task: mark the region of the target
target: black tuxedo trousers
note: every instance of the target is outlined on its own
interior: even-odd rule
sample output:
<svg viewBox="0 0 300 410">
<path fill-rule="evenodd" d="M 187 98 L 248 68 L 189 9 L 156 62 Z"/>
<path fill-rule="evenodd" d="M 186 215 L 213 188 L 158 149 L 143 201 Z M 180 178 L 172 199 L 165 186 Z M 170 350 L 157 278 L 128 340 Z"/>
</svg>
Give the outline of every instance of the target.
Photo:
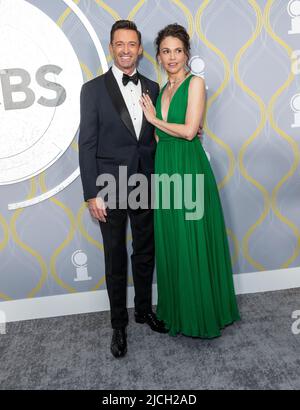
<svg viewBox="0 0 300 410">
<path fill-rule="evenodd" d="M 127 300 L 127 267 L 128 263 L 127 258 L 126 234 L 128 215 L 132 233 L 132 245 L 133 251 L 131 257 L 132 270 L 135 294 L 134 304 L 136 311 L 142 314 L 151 311 L 152 307 L 152 285 L 154 265 L 154 243 L 153 220 L 153 210 L 107 209 L 107 222 L 99 222 L 103 238 L 105 258 L 106 284 L 110 302 L 111 312 L 111 323 L 113 328 L 125 327 L 128 323 L 128 315 L 126 306 Z"/>
</svg>

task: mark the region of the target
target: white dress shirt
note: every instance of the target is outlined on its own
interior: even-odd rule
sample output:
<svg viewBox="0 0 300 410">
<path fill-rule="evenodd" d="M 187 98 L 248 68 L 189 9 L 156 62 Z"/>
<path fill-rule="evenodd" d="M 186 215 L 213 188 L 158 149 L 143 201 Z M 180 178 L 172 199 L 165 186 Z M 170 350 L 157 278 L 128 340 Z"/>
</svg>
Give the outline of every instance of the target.
<svg viewBox="0 0 300 410">
<path fill-rule="evenodd" d="M 125 87 L 122 82 L 122 78 L 124 73 L 113 63 L 112 70 L 113 74 L 117 82 L 130 115 L 134 128 L 137 139 L 139 138 L 140 133 L 142 125 L 143 117 L 143 112 L 139 102 L 142 92 L 140 79 L 136 86 L 131 80 Z M 136 68 L 135 71 L 130 75 L 134 75 L 136 72 Z"/>
</svg>

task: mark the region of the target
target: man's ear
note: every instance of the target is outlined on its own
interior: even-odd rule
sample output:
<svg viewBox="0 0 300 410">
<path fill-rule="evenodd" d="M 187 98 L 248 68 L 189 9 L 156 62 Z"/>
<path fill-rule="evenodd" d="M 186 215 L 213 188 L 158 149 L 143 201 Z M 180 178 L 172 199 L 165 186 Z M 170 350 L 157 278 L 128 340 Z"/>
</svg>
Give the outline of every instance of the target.
<svg viewBox="0 0 300 410">
<path fill-rule="evenodd" d="M 140 45 L 138 55 L 141 56 L 142 55 L 144 50 L 143 49 L 142 45 Z"/>
<path fill-rule="evenodd" d="M 113 50 L 112 45 L 113 44 L 109 43 L 109 50 L 112 58 L 113 54 Z"/>
</svg>

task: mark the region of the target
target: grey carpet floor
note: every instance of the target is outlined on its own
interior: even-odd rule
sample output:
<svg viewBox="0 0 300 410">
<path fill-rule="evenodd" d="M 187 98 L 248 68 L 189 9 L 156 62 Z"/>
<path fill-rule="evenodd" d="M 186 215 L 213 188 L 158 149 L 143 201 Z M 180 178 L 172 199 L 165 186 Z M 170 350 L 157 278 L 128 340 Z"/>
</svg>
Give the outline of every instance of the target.
<svg viewBox="0 0 300 410">
<path fill-rule="evenodd" d="M 293 311 L 300 310 L 300 288 L 290 290 L 237 296 L 242 320 L 224 329 L 222 337 L 210 340 L 191 338 L 180 335 L 175 337 L 155 333 L 146 325 L 136 324 L 133 320 L 133 311 L 130 310 L 130 323 L 128 327 L 128 353 L 124 359 L 113 359 L 109 349 L 111 334 L 109 312 L 94 313 L 12 323 L 7 324 L 6 335 L 0 335 L 0 389 L 142 389 L 300 389 L 300 335 L 292 334 L 291 327 L 294 320 L 291 316 Z"/>
</svg>

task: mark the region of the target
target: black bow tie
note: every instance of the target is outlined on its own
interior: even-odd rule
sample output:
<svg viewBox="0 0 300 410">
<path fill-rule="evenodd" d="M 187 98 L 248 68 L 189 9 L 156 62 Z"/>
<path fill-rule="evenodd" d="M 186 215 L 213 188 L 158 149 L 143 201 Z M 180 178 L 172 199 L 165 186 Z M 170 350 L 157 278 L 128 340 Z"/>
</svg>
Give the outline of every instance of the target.
<svg viewBox="0 0 300 410">
<path fill-rule="evenodd" d="M 122 78 L 122 82 L 125 87 L 131 80 L 136 86 L 138 84 L 139 78 L 138 72 L 137 71 L 134 75 L 130 76 L 124 73 Z"/>
</svg>

